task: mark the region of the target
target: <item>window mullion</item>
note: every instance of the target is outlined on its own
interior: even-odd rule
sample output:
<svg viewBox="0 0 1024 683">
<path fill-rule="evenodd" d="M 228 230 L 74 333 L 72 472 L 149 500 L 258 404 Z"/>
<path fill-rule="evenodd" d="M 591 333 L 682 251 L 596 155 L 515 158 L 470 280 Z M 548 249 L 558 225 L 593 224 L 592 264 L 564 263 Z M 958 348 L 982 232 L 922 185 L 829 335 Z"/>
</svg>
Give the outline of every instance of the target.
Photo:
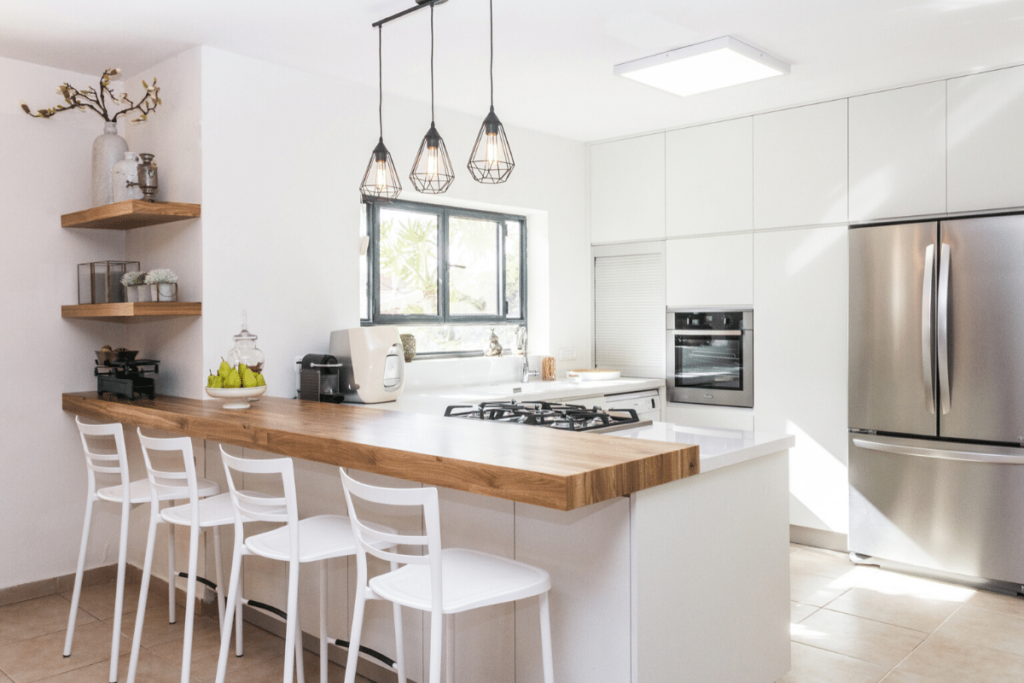
<svg viewBox="0 0 1024 683">
<path fill-rule="evenodd" d="M 440 316 L 443 323 L 450 323 L 450 274 L 449 251 L 449 214 L 448 210 L 442 210 L 438 218 L 439 226 L 438 235 L 439 243 L 439 276 L 441 280 L 438 293 L 439 299 L 438 303 Z"/>
<path fill-rule="evenodd" d="M 497 279 L 497 285 L 498 289 L 497 298 L 499 305 L 498 315 L 503 321 L 507 320 L 508 310 L 508 305 L 506 287 L 506 254 L 507 224 L 503 219 L 496 222 L 497 226 L 498 254 L 497 272 L 499 276 Z"/>
</svg>

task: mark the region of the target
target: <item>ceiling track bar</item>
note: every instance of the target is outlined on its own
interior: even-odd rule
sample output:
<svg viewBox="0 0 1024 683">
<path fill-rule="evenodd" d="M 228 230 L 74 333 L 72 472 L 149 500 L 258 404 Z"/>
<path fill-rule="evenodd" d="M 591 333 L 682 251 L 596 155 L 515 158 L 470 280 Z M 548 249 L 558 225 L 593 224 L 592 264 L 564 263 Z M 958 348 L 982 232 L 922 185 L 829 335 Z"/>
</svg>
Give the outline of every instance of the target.
<svg viewBox="0 0 1024 683">
<path fill-rule="evenodd" d="M 400 12 L 380 20 L 372 24 L 372 28 L 377 28 L 389 22 L 407 15 L 421 9 L 435 5 L 442 4 L 448 0 L 416 0 L 416 5 Z"/>
</svg>

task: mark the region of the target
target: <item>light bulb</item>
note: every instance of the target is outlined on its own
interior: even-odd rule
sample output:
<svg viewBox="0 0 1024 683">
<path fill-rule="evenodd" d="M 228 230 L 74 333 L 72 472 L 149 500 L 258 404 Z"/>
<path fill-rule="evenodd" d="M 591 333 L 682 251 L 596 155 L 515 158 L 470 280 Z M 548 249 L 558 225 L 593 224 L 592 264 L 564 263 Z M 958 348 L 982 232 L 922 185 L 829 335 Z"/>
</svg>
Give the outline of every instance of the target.
<svg viewBox="0 0 1024 683">
<path fill-rule="evenodd" d="M 498 161 L 498 137 L 496 133 L 487 133 L 486 148 L 486 154 L 485 159 L 488 166 L 493 167 Z"/>
<path fill-rule="evenodd" d="M 376 189 L 379 191 L 383 191 L 387 186 L 387 164 L 386 159 L 376 161 Z"/>
<path fill-rule="evenodd" d="M 428 146 L 427 153 L 427 166 L 426 171 L 427 179 L 430 181 L 436 180 L 438 173 L 438 149 L 436 146 L 432 147 Z"/>
</svg>

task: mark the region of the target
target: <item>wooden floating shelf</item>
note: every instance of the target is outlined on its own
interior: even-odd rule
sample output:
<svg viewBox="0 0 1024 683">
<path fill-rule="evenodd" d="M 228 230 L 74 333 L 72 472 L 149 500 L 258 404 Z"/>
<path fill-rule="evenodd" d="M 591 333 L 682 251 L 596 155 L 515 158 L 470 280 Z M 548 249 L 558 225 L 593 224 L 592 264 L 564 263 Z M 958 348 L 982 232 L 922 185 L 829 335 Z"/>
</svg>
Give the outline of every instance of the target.
<svg viewBox="0 0 1024 683">
<path fill-rule="evenodd" d="M 70 305 L 62 306 L 61 312 L 62 318 L 75 319 L 75 318 L 109 320 L 126 322 L 134 318 L 144 319 L 148 318 L 165 317 L 200 316 L 202 311 L 202 302 L 126 302 L 120 303 Z"/>
<path fill-rule="evenodd" d="M 120 230 L 125 230 L 201 217 L 201 205 L 185 203 L 153 202 L 138 200 L 128 200 L 72 213 L 61 216 L 61 225 L 65 228 L 82 228 Z"/>
</svg>

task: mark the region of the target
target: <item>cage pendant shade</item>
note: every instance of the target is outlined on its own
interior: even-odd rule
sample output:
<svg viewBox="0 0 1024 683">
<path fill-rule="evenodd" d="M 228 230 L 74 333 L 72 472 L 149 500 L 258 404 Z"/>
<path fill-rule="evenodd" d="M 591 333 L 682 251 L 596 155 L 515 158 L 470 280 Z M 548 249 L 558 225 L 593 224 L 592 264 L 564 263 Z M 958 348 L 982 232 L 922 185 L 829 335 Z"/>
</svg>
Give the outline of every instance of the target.
<svg viewBox="0 0 1024 683">
<path fill-rule="evenodd" d="M 431 194 L 440 194 L 447 191 L 454 179 L 454 171 L 446 147 L 433 122 L 432 123 L 420 146 L 410 174 L 410 179 L 417 192 Z"/>
<path fill-rule="evenodd" d="M 360 188 L 364 200 L 373 200 L 387 202 L 397 199 L 402 189 L 399 177 L 390 154 L 381 138 L 372 153 L 371 158 L 363 178 Z"/>
<path fill-rule="evenodd" d="M 468 168 L 474 179 L 481 183 L 490 184 L 496 184 L 505 182 L 516 165 L 502 124 L 496 115 L 492 106 L 481 127 L 468 164 Z"/>
</svg>

